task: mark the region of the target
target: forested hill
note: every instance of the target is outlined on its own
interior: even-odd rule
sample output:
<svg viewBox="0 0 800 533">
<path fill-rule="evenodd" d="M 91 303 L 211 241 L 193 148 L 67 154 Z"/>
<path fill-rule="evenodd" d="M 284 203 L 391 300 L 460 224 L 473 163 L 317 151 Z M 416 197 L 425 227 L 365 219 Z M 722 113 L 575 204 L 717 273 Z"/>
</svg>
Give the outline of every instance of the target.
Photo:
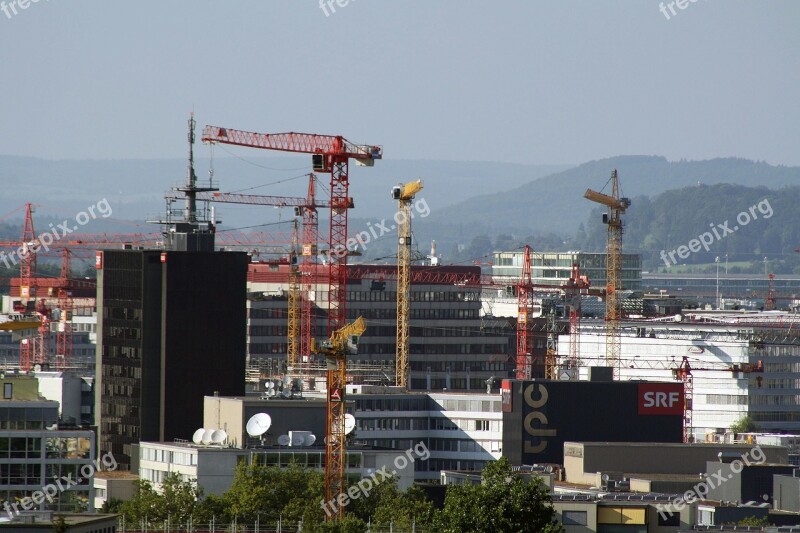
<svg viewBox="0 0 800 533">
<path fill-rule="evenodd" d="M 764 257 L 767 257 L 769 271 L 789 273 L 800 267 L 800 255 L 794 251 L 800 247 L 800 186 L 785 187 L 774 189 L 727 184 L 702 185 L 667 191 L 652 198 L 636 196 L 624 217 L 624 248 L 626 252 L 641 253 L 647 268 L 659 267 L 663 270 L 669 263 L 673 272 L 682 265 L 712 265 L 718 255 L 723 262 L 726 254 L 733 272 L 746 271 L 764 272 Z M 596 209 L 586 222 L 581 224 L 573 243 L 576 248 L 587 250 L 603 250 L 606 242 L 606 226 L 601 223 L 601 210 Z M 680 257 L 678 247 L 682 245 L 698 249 L 695 239 L 701 244 L 698 252 L 682 250 L 685 257 Z M 661 255 L 663 249 L 667 258 Z"/>
</svg>

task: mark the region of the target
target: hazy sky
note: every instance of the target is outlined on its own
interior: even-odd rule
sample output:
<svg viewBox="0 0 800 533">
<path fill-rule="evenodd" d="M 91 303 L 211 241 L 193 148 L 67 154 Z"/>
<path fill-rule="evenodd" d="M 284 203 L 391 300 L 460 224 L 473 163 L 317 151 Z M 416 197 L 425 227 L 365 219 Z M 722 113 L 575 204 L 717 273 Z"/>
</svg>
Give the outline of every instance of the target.
<svg viewBox="0 0 800 533">
<path fill-rule="evenodd" d="M 736 156 L 800 166 L 800 0 L 698 0 L 666 19 L 656 0 L 417 0 L 354 0 L 326 15 L 316 0 L 135 0 L 40 0 L 8 16 L 0 10 L 0 80 L 4 89 L 0 112 L 0 154 L 60 158 L 180 158 L 185 154 L 185 120 L 193 108 L 199 123 L 266 132 L 296 131 L 343 135 L 354 141 L 384 145 L 387 158 L 469 160 L 545 163 L 574 163 L 621 154 L 659 154 L 673 160 Z"/>
</svg>

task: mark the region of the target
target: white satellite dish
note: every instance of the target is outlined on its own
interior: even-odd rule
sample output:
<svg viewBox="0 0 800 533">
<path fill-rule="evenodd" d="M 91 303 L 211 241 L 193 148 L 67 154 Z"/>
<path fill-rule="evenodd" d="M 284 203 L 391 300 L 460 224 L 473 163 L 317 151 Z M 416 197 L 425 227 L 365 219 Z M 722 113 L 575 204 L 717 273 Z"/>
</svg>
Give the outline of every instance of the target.
<svg viewBox="0 0 800 533">
<path fill-rule="evenodd" d="M 204 428 L 198 428 L 194 433 L 192 439 L 193 443 L 197 444 L 201 444 L 202 440 L 205 430 Z"/>
<path fill-rule="evenodd" d="M 252 437 L 258 437 L 264 434 L 271 426 L 271 417 L 266 413 L 257 413 L 249 419 L 246 425 L 246 432 Z"/>
<path fill-rule="evenodd" d="M 316 439 L 316 436 L 312 434 L 305 436 L 304 446 L 311 446 L 315 443 Z"/>
<path fill-rule="evenodd" d="M 291 441 L 288 435 L 280 435 L 277 440 L 278 444 L 281 446 L 289 446 L 291 442 Z"/>
<path fill-rule="evenodd" d="M 347 413 L 349 414 L 345 414 L 345 434 L 347 435 L 351 433 L 355 429 L 356 423 L 355 417 L 351 414 Z"/>
<path fill-rule="evenodd" d="M 289 399 L 291 396 L 291 392 L 287 389 L 285 389 L 281 391 L 281 394 L 282 398 L 287 399 Z"/>
<path fill-rule="evenodd" d="M 42 368 L 41 364 L 35 364 L 33 369 L 35 373 L 36 372 L 41 372 Z"/>
<path fill-rule="evenodd" d="M 211 429 L 205 429 L 201 439 L 202 444 L 210 444 L 212 441 L 213 430 Z"/>
<path fill-rule="evenodd" d="M 301 434 L 299 434 L 295 432 L 291 437 L 291 445 L 294 446 L 303 446 L 305 441 L 305 435 Z"/>
<path fill-rule="evenodd" d="M 214 444 L 223 444 L 227 439 L 227 434 L 223 429 L 214 430 L 211 436 L 211 442 Z"/>
</svg>

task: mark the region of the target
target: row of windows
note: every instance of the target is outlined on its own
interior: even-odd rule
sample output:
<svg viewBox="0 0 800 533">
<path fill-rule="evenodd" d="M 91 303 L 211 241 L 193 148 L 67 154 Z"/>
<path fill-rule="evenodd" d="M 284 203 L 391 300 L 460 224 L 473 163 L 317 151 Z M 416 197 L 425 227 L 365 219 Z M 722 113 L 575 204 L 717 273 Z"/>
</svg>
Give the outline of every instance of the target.
<svg viewBox="0 0 800 533">
<path fill-rule="evenodd" d="M 391 412 L 403 411 L 407 412 L 412 411 L 428 411 L 430 406 L 428 398 L 397 399 L 360 399 L 356 400 L 356 411 L 393 411 Z"/>
<path fill-rule="evenodd" d="M 766 362 L 764 365 L 764 372 L 783 373 L 800 373 L 800 362 L 782 363 L 774 363 Z"/>
<path fill-rule="evenodd" d="M 197 465 L 197 454 L 167 450 L 163 449 L 149 448 L 145 447 L 140 450 L 141 460 L 146 461 L 165 463 L 188 466 Z"/>
<path fill-rule="evenodd" d="M 771 389 L 800 389 L 800 379 L 769 379 L 764 381 L 764 388 Z"/>
<path fill-rule="evenodd" d="M 506 362 L 508 356 L 502 356 L 499 361 L 413 361 L 409 362 L 411 371 L 425 372 L 429 370 L 432 372 L 463 372 L 468 370 L 473 372 L 492 371 L 505 371 L 513 367 L 513 364 Z"/>
<path fill-rule="evenodd" d="M 450 379 L 442 378 L 432 378 L 429 380 L 426 378 L 412 378 L 411 383 L 411 388 L 421 390 L 443 390 L 447 389 L 460 390 L 485 390 L 485 380 L 482 378 L 473 378 L 469 380 L 469 387 L 466 379 L 454 377 Z"/>
<path fill-rule="evenodd" d="M 430 430 L 451 430 L 474 431 L 491 431 L 500 432 L 500 420 L 484 420 L 466 419 L 430 418 Z"/>
<path fill-rule="evenodd" d="M 293 463 L 303 467 L 312 468 L 322 468 L 324 465 L 324 452 L 260 452 L 252 454 L 252 460 L 254 464 L 273 466 L 286 467 Z M 361 469 L 364 461 L 363 453 L 347 453 L 346 464 L 346 468 L 353 469 Z"/>
<path fill-rule="evenodd" d="M 747 396 L 741 395 L 710 394 L 706 395 L 706 403 L 713 405 L 747 405 Z"/>
<path fill-rule="evenodd" d="M 765 411 L 763 412 L 750 412 L 749 417 L 755 422 L 800 422 L 800 412 L 794 411 Z"/>
<path fill-rule="evenodd" d="M 84 489 L 78 490 L 74 489 L 63 491 L 59 491 L 53 498 L 52 503 L 45 499 L 40 507 L 43 510 L 48 510 L 79 513 L 88 511 L 89 507 L 89 489 Z M 4 490 L 0 492 L 0 507 L 4 506 L 5 502 L 12 504 L 20 502 L 23 499 L 32 495 L 33 491 L 15 490 Z M 88 533 L 113 533 L 116 528 L 97 528 L 99 529 L 88 530 Z"/>
<path fill-rule="evenodd" d="M 58 418 L 58 407 L 48 408 L 33 407 L 19 408 L 14 408 L 0 407 L 0 429 L 22 430 L 27 429 L 42 429 L 57 422 Z"/>
<path fill-rule="evenodd" d="M 800 395 L 755 395 L 750 397 L 750 405 L 760 405 L 783 406 L 795 406 L 800 405 Z"/>
</svg>

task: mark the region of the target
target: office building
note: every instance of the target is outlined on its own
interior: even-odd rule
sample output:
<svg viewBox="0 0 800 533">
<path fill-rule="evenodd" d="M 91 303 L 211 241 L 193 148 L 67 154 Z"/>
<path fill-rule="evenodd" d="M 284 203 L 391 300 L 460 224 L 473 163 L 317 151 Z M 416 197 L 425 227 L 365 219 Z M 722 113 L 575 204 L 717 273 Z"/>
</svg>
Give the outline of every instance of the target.
<svg viewBox="0 0 800 533">
<path fill-rule="evenodd" d="M 423 267 L 415 265 L 412 269 L 410 334 L 410 385 L 412 390 L 484 390 L 486 379 L 506 377 L 513 371 L 516 328 L 514 320 L 482 316 L 481 309 L 480 267 L 448 266 Z M 367 321 L 367 331 L 360 337 L 358 353 L 349 358 L 350 367 L 373 365 L 382 370 L 371 384 L 394 384 L 396 341 L 396 265 L 349 265 L 348 270 L 347 295 L 347 316 L 350 321 L 362 315 Z M 248 354 L 250 367 L 276 376 L 285 370 L 287 343 L 287 304 L 289 265 L 281 262 L 251 264 L 248 276 L 249 308 L 248 327 Z M 314 275 L 313 308 L 316 315 L 316 338 L 327 338 L 327 267 L 319 266 Z"/>
<path fill-rule="evenodd" d="M 58 482 L 62 482 L 50 500 L 45 499 L 38 504 L 31 504 L 27 510 L 78 512 L 93 511 L 93 489 L 95 433 L 87 430 L 58 430 L 58 402 L 41 399 L 38 393 L 38 382 L 34 377 L 5 375 L 2 379 L 3 397 L 0 401 L 0 508 L 8 503 L 10 508 L 17 504 L 17 511 L 22 511 L 21 503 L 35 492 Z M 79 482 L 71 486 L 66 482 L 67 478 Z"/>
<path fill-rule="evenodd" d="M 99 251 L 97 259 L 98 277 L 98 351 L 96 377 L 96 415 L 99 419 L 99 449 L 113 453 L 123 469 L 130 465 L 132 445 L 142 441 L 167 441 L 188 436 L 202 424 L 204 394 L 244 395 L 246 321 L 246 276 L 248 259 L 245 253 L 136 250 Z"/>
</svg>

